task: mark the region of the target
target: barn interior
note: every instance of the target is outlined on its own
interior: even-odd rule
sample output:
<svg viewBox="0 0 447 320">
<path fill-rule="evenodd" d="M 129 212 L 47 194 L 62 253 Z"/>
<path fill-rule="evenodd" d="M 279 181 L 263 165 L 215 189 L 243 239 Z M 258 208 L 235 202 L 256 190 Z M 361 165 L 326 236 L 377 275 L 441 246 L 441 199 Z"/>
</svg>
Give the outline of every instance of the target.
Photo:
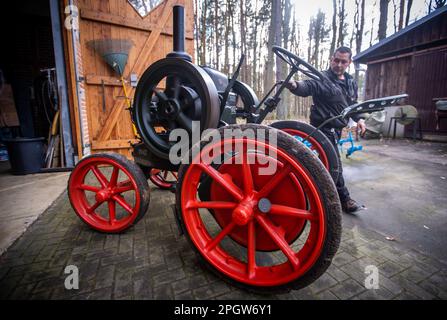
<svg viewBox="0 0 447 320">
<path fill-rule="evenodd" d="M 1 93 L 0 102 L 0 147 L 2 151 L 2 166 L 7 168 L 9 157 L 16 173 L 27 173 L 38 170 L 38 167 L 51 169 L 64 167 L 64 142 L 62 141 L 60 112 L 61 88 L 57 83 L 53 30 L 51 8 L 52 2 L 43 0 L 36 1 L 30 0 L 9 3 L 8 10 L 0 10 L 0 29 L 2 33 L 2 41 L 5 45 L 4 50 L 0 50 Z M 40 162 L 42 151 L 45 155 L 44 164 Z"/>
</svg>

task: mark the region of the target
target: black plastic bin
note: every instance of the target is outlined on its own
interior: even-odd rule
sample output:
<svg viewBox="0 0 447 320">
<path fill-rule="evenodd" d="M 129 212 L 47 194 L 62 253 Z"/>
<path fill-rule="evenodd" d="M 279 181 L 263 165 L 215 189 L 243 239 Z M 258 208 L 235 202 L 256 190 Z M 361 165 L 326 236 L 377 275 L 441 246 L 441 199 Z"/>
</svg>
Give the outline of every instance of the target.
<svg viewBox="0 0 447 320">
<path fill-rule="evenodd" d="M 40 171 L 44 164 L 44 140 L 43 136 L 38 138 L 22 138 L 4 139 L 3 141 L 6 145 L 8 150 L 9 160 L 11 165 L 12 173 L 18 175 L 36 173 Z"/>
</svg>

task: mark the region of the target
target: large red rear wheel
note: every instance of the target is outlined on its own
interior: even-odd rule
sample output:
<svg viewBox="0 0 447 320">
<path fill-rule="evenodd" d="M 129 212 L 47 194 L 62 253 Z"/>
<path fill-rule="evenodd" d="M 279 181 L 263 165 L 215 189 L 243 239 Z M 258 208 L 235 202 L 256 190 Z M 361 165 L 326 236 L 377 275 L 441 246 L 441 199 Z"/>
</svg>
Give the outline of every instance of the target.
<svg viewBox="0 0 447 320">
<path fill-rule="evenodd" d="M 76 166 L 72 172 L 68 184 L 68 193 L 71 204 L 77 215 L 88 225 L 92 228 L 102 232 L 114 233 L 124 231 L 141 219 L 147 210 L 149 203 L 149 188 L 143 172 L 137 165 L 121 155 L 108 153 L 106 154 L 95 154 L 82 159 Z"/>
<path fill-rule="evenodd" d="M 218 166 L 213 165 L 211 161 L 194 161 L 189 165 L 183 165 L 179 171 L 179 186 L 177 190 L 177 212 L 183 227 L 193 247 L 209 268 L 226 280 L 252 290 L 264 292 L 280 292 L 304 287 L 318 278 L 328 267 L 338 247 L 341 234 L 341 208 L 335 186 L 326 169 L 310 150 L 289 135 L 269 127 L 252 125 L 222 127 L 219 132 L 222 138 L 225 129 L 263 130 L 267 139 L 269 133 L 277 135 L 277 146 L 266 140 L 260 140 L 256 131 L 256 138 L 224 138 L 220 141 L 202 142 L 200 156 L 225 159 L 225 163 Z M 210 199 L 201 200 L 198 191 L 201 183 L 212 178 Z M 277 169 L 267 172 L 266 167 L 273 165 Z M 302 226 L 308 222 L 304 231 Z"/>
<path fill-rule="evenodd" d="M 340 159 L 338 155 L 338 151 L 330 140 L 320 131 L 315 131 L 315 127 L 306 123 L 298 121 L 278 121 L 271 124 L 272 127 L 279 129 L 293 136 L 302 142 L 311 149 L 320 160 L 331 175 L 335 183 L 338 181 L 339 176 L 341 169 Z M 308 137 L 311 133 L 312 137 Z M 306 138 L 306 142 L 302 140 Z"/>
</svg>

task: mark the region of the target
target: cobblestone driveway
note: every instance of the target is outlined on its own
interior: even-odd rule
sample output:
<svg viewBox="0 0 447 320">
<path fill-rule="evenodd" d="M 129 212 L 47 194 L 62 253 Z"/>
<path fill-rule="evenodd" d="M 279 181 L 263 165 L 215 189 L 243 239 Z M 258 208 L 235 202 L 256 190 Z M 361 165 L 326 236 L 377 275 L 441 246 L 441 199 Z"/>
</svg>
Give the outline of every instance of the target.
<svg viewBox="0 0 447 320">
<path fill-rule="evenodd" d="M 423 255 L 398 243 L 386 241 L 381 235 L 349 225 L 345 221 L 341 246 L 329 270 L 317 281 L 307 288 L 287 294 L 262 296 L 250 294 L 230 286 L 220 280 L 201 267 L 185 238 L 180 236 L 170 207 L 174 202 L 174 197 L 170 192 L 152 189 L 150 209 L 145 218 L 127 232 L 120 235 L 106 235 L 91 230 L 79 220 L 70 207 L 66 192 L 59 198 L 0 259 L 0 299 L 259 299 L 447 299 L 447 266 L 436 259 Z M 80 277 L 79 290 L 66 290 L 64 286 L 64 268 L 68 265 L 79 266 Z M 379 281 L 380 289 L 368 290 L 364 287 L 366 265 L 376 265 L 380 271 Z"/>
</svg>

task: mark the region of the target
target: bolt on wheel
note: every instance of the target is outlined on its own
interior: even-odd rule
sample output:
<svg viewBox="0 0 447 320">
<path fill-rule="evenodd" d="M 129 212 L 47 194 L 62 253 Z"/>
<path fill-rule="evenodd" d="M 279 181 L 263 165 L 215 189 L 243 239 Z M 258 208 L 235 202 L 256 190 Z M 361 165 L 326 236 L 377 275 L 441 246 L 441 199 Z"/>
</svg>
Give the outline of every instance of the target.
<svg viewBox="0 0 447 320">
<path fill-rule="evenodd" d="M 94 154 L 83 159 L 77 164 L 70 176 L 68 184 L 68 192 L 71 205 L 78 216 L 89 226 L 99 231 L 112 233 L 124 231 L 142 218 L 147 210 L 149 202 L 149 188 L 146 180 L 140 168 L 123 156 L 116 154 Z"/>
<path fill-rule="evenodd" d="M 327 269 L 338 247 L 341 232 L 340 225 L 341 209 L 334 183 L 320 161 L 311 155 L 311 151 L 291 136 L 272 128 L 254 125 L 226 126 L 225 128 L 258 129 L 277 134 L 277 145 L 269 144 L 269 140 L 224 138 L 218 142 L 202 142 L 200 156 L 209 155 L 211 149 L 215 159 L 219 157 L 228 160 L 219 166 L 212 165 L 212 159 L 208 162 L 193 161 L 191 165 L 183 165 L 179 172 L 179 187 L 177 191 L 177 212 L 192 246 L 207 265 L 224 279 L 240 286 L 248 287 L 252 290 L 274 292 L 300 288 L 314 281 Z M 201 199 L 197 189 L 206 178 L 212 179 L 210 199 Z M 276 165 L 276 170 L 266 174 L 260 174 L 267 161 Z M 223 138 L 223 127 L 218 131 Z"/>
</svg>

